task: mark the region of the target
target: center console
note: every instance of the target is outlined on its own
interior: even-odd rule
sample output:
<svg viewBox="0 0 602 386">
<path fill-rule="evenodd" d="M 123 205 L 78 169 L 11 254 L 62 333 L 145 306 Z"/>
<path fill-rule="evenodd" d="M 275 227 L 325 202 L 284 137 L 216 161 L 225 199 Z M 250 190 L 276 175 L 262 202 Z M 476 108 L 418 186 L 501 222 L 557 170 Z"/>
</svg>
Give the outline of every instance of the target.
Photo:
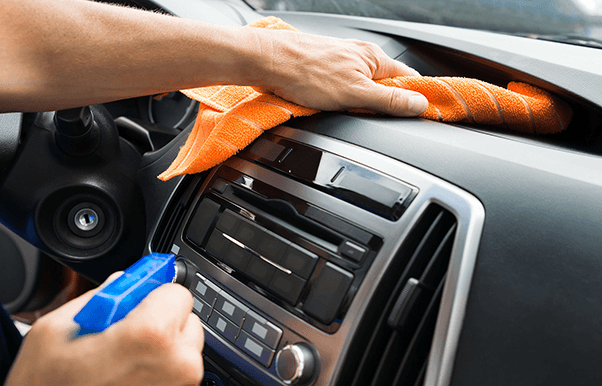
<svg viewBox="0 0 602 386">
<path fill-rule="evenodd" d="M 455 291 L 467 291 L 476 249 L 469 241 L 482 224 L 482 209 L 474 198 L 455 187 L 402 163 L 367 150 L 325 137 L 281 126 L 265 134 L 244 151 L 209 172 L 184 178 L 167 206 L 149 245 L 149 250 L 175 253 L 187 269 L 185 284 L 194 296 L 194 310 L 206 330 L 206 381 L 213 385 L 246 384 L 276 385 L 289 384 L 333 384 L 339 378 L 354 341 L 364 333 L 359 329 L 382 282 L 388 280 L 386 272 L 394 264 L 408 264 L 409 257 L 400 256 L 400 248 L 415 224 L 431 205 L 441 206 L 453 223 L 451 256 L 439 276 L 443 283 L 446 268 L 456 273 L 453 283 L 448 280 L 442 298 L 450 306 L 463 308 L 462 304 L 452 303 Z M 431 358 L 432 366 L 439 365 L 454 347 L 448 347 L 450 315 L 439 315 L 438 330 L 443 336 L 437 358 Z"/>
</svg>

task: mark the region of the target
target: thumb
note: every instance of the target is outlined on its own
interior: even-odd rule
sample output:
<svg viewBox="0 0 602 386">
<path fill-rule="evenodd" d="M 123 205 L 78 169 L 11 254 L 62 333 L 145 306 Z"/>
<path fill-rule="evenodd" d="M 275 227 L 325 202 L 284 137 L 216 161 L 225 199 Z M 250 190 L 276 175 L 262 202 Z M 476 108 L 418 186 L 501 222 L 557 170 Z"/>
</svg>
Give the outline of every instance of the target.
<svg viewBox="0 0 602 386">
<path fill-rule="evenodd" d="M 414 91 L 407 90 L 396 87 L 391 87 L 371 82 L 365 93 L 360 96 L 364 99 L 363 103 L 358 103 L 369 109 L 390 115 L 404 117 L 418 116 L 424 112 L 428 106 L 428 99 L 423 95 Z"/>
</svg>

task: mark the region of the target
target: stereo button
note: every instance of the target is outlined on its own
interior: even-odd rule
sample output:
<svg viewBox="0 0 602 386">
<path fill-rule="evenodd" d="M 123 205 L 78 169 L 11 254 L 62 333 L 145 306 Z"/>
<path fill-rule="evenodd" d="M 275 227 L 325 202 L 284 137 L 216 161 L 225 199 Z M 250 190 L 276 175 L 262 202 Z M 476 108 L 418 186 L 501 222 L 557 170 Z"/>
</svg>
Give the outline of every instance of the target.
<svg viewBox="0 0 602 386">
<path fill-rule="evenodd" d="M 239 336 L 236 341 L 236 346 L 244 351 L 253 358 L 266 367 L 269 367 L 273 358 L 275 351 L 269 348 L 252 337 L 244 331 L 240 331 Z"/>
<path fill-rule="evenodd" d="M 212 223 L 220 208 L 220 204 L 206 198 L 201 201 L 194 214 L 186 231 L 186 237 L 194 243 L 200 246 L 202 243 Z"/>
<path fill-rule="evenodd" d="M 283 299 L 291 305 L 295 305 L 306 283 L 303 279 L 293 274 L 289 275 L 283 272 L 276 270 L 269 285 L 271 292 Z"/>
<path fill-rule="evenodd" d="M 212 327 L 217 331 L 224 337 L 231 342 L 234 343 L 239 330 L 239 327 L 235 325 L 222 315 L 218 312 L 214 312 L 208 320 L 208 324 Z"/>
<path fill-rule="evenodd" d="M 305 279 L 309 278 L 318 260 L 318 256 L 317 255 L 294 244 L 290 244 L 281 260 L 280 264 L 285 268 L 289 269 L 298 275 Z"/>
<path fill-rule="evenodd" d="M 206 251 L 216 258 L 222 260 L 225 255 L 227 250 L 231 243 L 228 239 L 226 239 L 220 230 L 214 229 L 207 243 L 206 247 Z"/>
<path fill-rule="evenodd" d="M 213 184 L 211 187 L 211 189 L 221 194 L 222 194 L 225 192 L 229 185 L 226 181 L 220 178 L 218 178 Z"/>
<path fill-rule="evenodd" d="M 266 262 L 259 257 L 253 256 L 250 261 L 244 273 L 248 276 L 255 282 L 267 288 L 271 280 L 273 274 L 276 269 L 271 265 Z"/>
<path fill-rule="evenodd" d="M 214 309 L 222 314 L 226 317 L 236 325 L 241 326 L 245 313 L 250 309 L 233 298 L 228 294 L 222 291 L 217 295 L 216 305 L 215 303 Z"/>
<path fill-rule="evenodd" d="M 245 317 L 245 320 L 242 329 L 265 344 L 272 349 L 276 348 L 282 335 L 282 330 L 253 311 L 248 311 Z"/>
<path fill-rule="evenodd" d="M 308 314 L 325 324 L 329 324 L 333 321 L 350 286 L 353 280 L 353 275 L 346 271 L 329 262 L 325 264 L 315 281 L 304 305 L 303 310 Z"/>
<path fill-rule="evenodd" d="M 228 209 L 228 210 L 224 211 L 220 217 L 217 223 L 216 227 L 226 234 L 231 235 L 235 234 L 242 219 L 232 211 Z"/>
<path fill-rule="evenodd" d="M 204 302 L 205 301 L 200 300 L 193 296 L 193 311 L 201 320 L 206 321 L 208 320 L 209 316 L 211 313 L 211 306 Z"/>
<path fill-rule="evenodd" d="M 244 249 L 233 243 L 232 243 L 223 258 L 223 262 L 227 264 L 236 270 L 240 272 L 244 272 L 250 260 L 253 255 L 248 251 Z"/>
<path fill-rule="evenodd" d="M 356 262 L 360 262 L 366 253 L 368 251 L 363 247 L 349 241 L 345 241 L 340 247 L 340 253 L 344 256 Z"/>
<path fill-rule="evenodd" d="M 235 239 L 243 244 L 247 247 L 251 249 L 255 250 L 262 235 L 265 230 L 252 222 L 243 218 L 234 236 Z"/>
<path fill-rule="evenodd" d="M 197 296 L 209 305 L 213 305 L 215 299 L 220 289 L 209 282 L 202 279 L 200 279 L 197 275 L 197 279 L 199 279 L 196 284 L 193 288 L 196 296 Z"/>
<path fill-rule="evenodd" d="M 284 253 L 288 246 L 288 242 L 276 235 L 266 230 L 257 246 L 256 250 L 259 254 L 275 263 L 279 263 Z"/>
</svg>

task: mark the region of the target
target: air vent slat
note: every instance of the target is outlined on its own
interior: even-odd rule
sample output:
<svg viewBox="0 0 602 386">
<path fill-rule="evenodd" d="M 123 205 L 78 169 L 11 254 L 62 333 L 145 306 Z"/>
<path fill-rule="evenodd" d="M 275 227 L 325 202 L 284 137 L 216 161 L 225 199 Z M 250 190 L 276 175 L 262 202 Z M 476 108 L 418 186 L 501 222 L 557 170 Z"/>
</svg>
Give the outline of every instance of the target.
<svg viewBox="0 0 602 386">
<path fill-rule="evenodd" d="M 375 355 L 372 353 L 381 353 L 386 350 L 387 345 L 391 342 L 391 332 L 387 325 L 388 313 L 382 313 L 374 326 L 374 332 L 369 341 L 364 351 L 364 355 L 357 367 L 356 377 L 352 379 L 351 386 L 363 386 L 371 383 L 374 379 L 375 374 L 379 365 L 380 355 Z M 441 210 L 433 206 L 428 208 L 423 216 L 413 230 L 411 235 L 406 242 L 404 250 L 397 256 L 400 260 L 407 256 L 411 256 L 403 273 L 399 273 L 402 278 L 407 276 L 407 272 L 411 266 L 416 257 L 428 241 L 428 235 L 432 234 L 437 224 L 443 216 Z M 406 280 L 401 279 L 396 285 L 393 294 L 399 294 L 405 284 Z M 391 297 L 385 307 L 385 310 L 390 310 L 397 298 Z"/>
<path fill-rule="evenodd" d="M 190 204 L 202 180 L 201 176 L 194 179 L 185 179 L 180 185 L 177 191 L 173 197 L 171 203 L 166 209 L 162 219 L 155 233 L 155 236 L 151 245 L 154 252 L 167 253 L 171 252 L 172 243 Z"/>
<path fill-rule="evenodd" d="M 393 385 L 406 384 L 413 383 L 413 380 L 417 378 L 420 366 L 426 362 L 432 341 L 432 336 L 434 329 L 444 283 L 444 280 L 442 280 L 428 306 L 411 342 L 408 347 L 402 362 L 398 369 Z"/>
<path fill-rule="evenodd" d="M 392 366 L 395 364 L 400 362 L 403 358 L 399 350 L 395 350 L 395 348 L 400 346 L 404 343 L 400 332 L 393 332 L 384 351 L 380 362 L 374 374 L 370 384 L 371 386 L 386 385 L 390 383 L 392 376 Z"/>
<path fill-rule="evenodd" d="M 363 357 L 357 366 L 356 376 L 351 380 L 351 386 L 363 386 L 368 384 L 372 381 L 381 356 L 373 353 L 382 353 L 390 341 L 390 329 L 386 326 L 388 317 L 388 313 L 382 313 L 374 324 L 373 334 L 370 338 L 365 348 Z M 412 256 L 407 263 L 411 267 L 411 263 L 415 258 L 417 253 L 427 242 L 427 235 L 432 233 L 435 225 L 442 216 L 441 210 L 437 207 L 431 206 L 425 212 L 412 231 L 410 236 L 406 241 L 402 250 L 396 258 L 400 260 L 400 265 L 406 262 L 408 256 Z M 394 294 L 399 294 L 406 282 L 403 277 L 407 276 L 408 267 L 404 267 L 406 272 L 397 274 L 403 278 L 395 286 L 392 292 Z M 390 310 L 397 298 L 391 297 L 384 308 L 386 310 Z"/>
<path fill-rule="evenodd" d="M 168 229 L 173 222 L 176 215 L 176 211 L 170 211 L 169 216 L 166 222 L 166 225 L 160 234 L 156 245 L 155 250 L 163 253 L 166 242 L 166 240 L 168 236 Z"/>
<path fill-rule="evenodd" d="M 373 371 L 371 370 L 378 366 L 380 358 L 374 355 L 367 355 L 370 353 L 382 351 L 385 347 L 389 338 L 389 334 L 383 326 L 388 318 L 382 315 L 375 326 L 374 331 L 375 332 L 372 336 L 361 360 L 358 366 L 358 370 L 350 386 L 356 386 L 369 384 L 371 382 Z"/>
<path fill-rule="evenodd" d="M 448 231 L 440 243 L 421 276 L 420 281 L 412 277 L 408 280 L 394 306 L 388 321 L 389 326 L 394 329 L 399 329 L 404 326 L 405 321 L 414 311 L 413 307 L 423 290 L 432 293 L 437 287 L 446 271 L 449 260 L 453 239 L 455 232 L 455 223 Z"/>
<path fill-rule="evenodd" d="M 185 208 L 178 206 L 172 213 L 165 229 L 162 233 L 160 240 L 157 247 L 157 251 L 161 253 L 167 253 L 170 251 L 171 243 L 174 237 L 177 230 L 179 224 L 185 212 Z"/>
<path fill-rule="evenodd" d="M 426 371 L 428 362 L 426 361 L 424 361 L 417 378 L 413 385 L 414 386 L 421 386 L 424 384 Z"/>
<path fill-rule="evenodd" d="M 456 229 L 456 224 L 453 224 L 443 239 L 423 273 L 420 279 L 420 282 L 427 286 L 436 287 L 439 283 L 441 279 L 445 274 L 448 265 Z"/>
<path fill-rule="evenodd" d="M 433 222 L 427 232 L 422 239 L 421 243 L 418 246 L 411 260 L 410 264 L 414 263 L 418 259 L 422 258 L 422 263 L 423 269 L 426 264 L 430 261 L 430 255 L 431 257 L 438 246 L 439 245 L 432 242 L 437 238 L 437 234 L 441 232 L 442 225 L 441 224 L 443 220 L 444 216 L 444 212 L 440 212 L 439 214 Z M 415 265 L 414 269 L 418 269 L 420 267 Z"/>
<path fill-rule="evenodd" d="M 395 258 L 394 264 L 398 264 L 391 274 L 396 283 L 381 293 L 389 299 L 380 304 L 386 304 L 373 318 L 368 328 L 373 329 L 373 335 L 364 341 L 364 346 L 357 347 L 365 353 L 355 367 L 348 367 L 354 376 L 340 379 L 353 386 L 394 386 L 421 385 L 424 381 L 429 352 L 448 266 L 456 232 L 456 219 L 452 214 L 438 205 L 432 204 L 427 209 L 407 238 Z"/>
</svg>

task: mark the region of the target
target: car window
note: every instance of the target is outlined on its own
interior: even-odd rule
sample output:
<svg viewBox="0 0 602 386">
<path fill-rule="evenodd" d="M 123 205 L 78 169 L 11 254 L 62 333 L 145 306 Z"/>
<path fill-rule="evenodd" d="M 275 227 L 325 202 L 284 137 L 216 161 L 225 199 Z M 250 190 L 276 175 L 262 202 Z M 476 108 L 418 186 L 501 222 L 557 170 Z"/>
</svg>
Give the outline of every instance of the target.
<svg viewBox="0 0 602 386">
<path fill-rule="evenodd" d="M 264 10 L 321 12 L 429 23 L 523 35 L 529 37 L 556 40 L 577 44 L 602 46 L 597 40 L 602 40 L 602 0 L 427 0 L 312 0 L 247 0 L 251 6 Z"/>
</svg>

